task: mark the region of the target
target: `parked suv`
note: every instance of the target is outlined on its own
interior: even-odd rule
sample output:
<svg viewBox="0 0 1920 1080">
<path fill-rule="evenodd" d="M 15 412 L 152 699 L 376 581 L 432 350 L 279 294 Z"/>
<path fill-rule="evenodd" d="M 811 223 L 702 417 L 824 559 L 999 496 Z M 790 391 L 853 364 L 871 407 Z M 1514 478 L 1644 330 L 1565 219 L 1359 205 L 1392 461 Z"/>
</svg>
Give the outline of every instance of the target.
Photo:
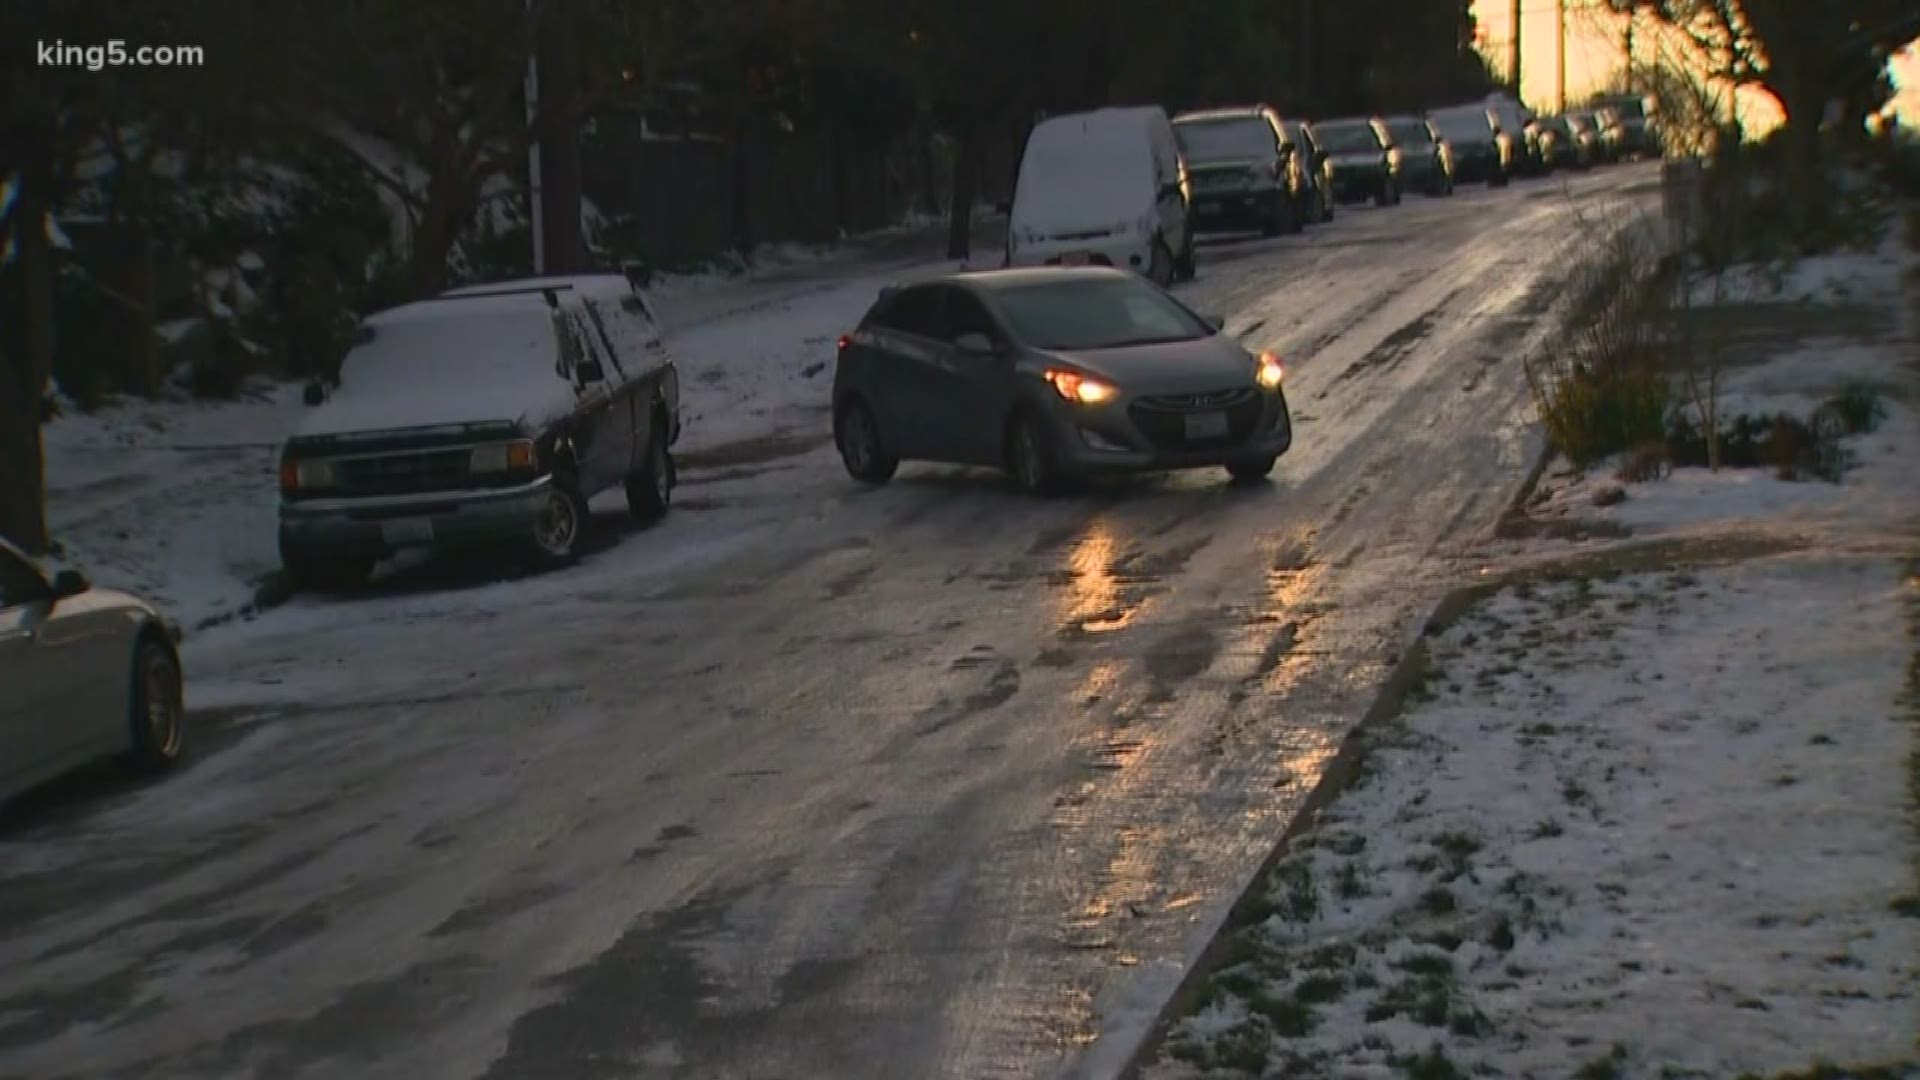
<svg viewBox="0 0 1920 1080">
<path fill-rule="evenodd" d="M 593 494 L 623 485 L 632 514 L 648 521 L 666 513 L 675 479 L 670 451 L 680 432 L 678 374 L 641 290 L 644 272 L 535 280 L 464 289 L 379 313 L 366 319 L 330 394 L 316 384 L 307 390 L 311 410 L 281 452 L 279 542 L 283 566 L 299 584 L 328 590 L 361 584 L 377 561 L 401 549 L 517 543 L 544 565 L 565 564 L 576 556 Z"/>
<path fill-rule="evenodd" d="M 1391 150 L 1398 154 L 1400 174 L 1405 187 L 1418 190 L 1430 196 L 1451 196 L 1454 190 L 1452 164 L 1447 146 L 1435 133 L 1424 119 L 1408 116 L 1398 116 L 1381 120 L 1378 124 Z"/>
<path fill-rule="evenodd" d="M 1306 220 L 1296 202 L 1306 177 L 1297 171 L 1296 150 L 1288 140 L 1272 108 L 1255 106 L 1183 114 L 1175 118 L 1172 125 L 1189 169 L 1197 230 L 1258 228 L 1267 237 L 1300 232 Z"/>
<path fill-rule="evenodd" d="M 1316 122 L 1312 127 L 1313 139 L 1327 153 L 1329 173 L 1336 201 L 1344 203 L 1373 199 L 1378 206 L 1384 207 L 1400 203 L 1402 189 L 1396 159 L 1390 155 L 1388 144 L 1374 121 L 1362 117 Z"/>
<path fill-rule="evenodd" d="M 1303 189 L 1297 201 L 1307 221 L 1327 222 L 1333 220 L 1336 201 L 1334 197 L 1328 156 L 1314 139 L 1310 125 L 1303 121 L 1282 119 L 1281 126 L 1288 141 L 1295 149 L 1293 165 L 1300 178 Z"/>
<path fill-rule="evenodd" d="M 1492 187 L 1504 186 L 1509 182 L 1512 168 L 1510 143 L 1502 140 L 1493 114 L 1482 103 L 1435 110 L 1428 115 L 1429 122 L 1449 151 L 1456 180 L 1470 183 L 1483 182 Z"/>
</svg>

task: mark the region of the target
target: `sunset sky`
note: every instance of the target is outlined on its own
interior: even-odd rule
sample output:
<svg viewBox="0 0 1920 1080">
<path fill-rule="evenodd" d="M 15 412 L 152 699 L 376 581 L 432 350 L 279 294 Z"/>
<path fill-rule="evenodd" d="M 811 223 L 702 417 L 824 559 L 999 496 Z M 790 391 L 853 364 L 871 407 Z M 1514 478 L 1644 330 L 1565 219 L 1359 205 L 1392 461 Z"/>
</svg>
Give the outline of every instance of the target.
<svg viewBox="0 0 1920 1080">
<path fill-rule="evenodd" d="M 1625 18 L 1604 10 L 1597 0 L 1568 0 L 1567 95 L 1576 102 L 1623 68 Z M 1553 109 L 1556 90 L 1557 0 L 1522 0 L 1523 96 L 1535 108 Z M 1512 31 L 1511 0 L 1475 0 L 1474 13 L 1480 24 L 1485 50 L 1493 56 L 1495 73 L 1504 73 L 1507 62 L 1507 45 Z M 1897 104 L 1906 124 L 1920 124 L 1920 49 L 1911 46 L 1894 59 L 1894 77 L 1901 89 Z M 1635 53 L 1640 65 L 1655 63 L 1662 47 L 1651 18 L 1641 17 Z M 1764 94 L 1743 95 L 1742 109 L 1749 123 L 1762 127 L 1776 110 Z"/>
</svg>

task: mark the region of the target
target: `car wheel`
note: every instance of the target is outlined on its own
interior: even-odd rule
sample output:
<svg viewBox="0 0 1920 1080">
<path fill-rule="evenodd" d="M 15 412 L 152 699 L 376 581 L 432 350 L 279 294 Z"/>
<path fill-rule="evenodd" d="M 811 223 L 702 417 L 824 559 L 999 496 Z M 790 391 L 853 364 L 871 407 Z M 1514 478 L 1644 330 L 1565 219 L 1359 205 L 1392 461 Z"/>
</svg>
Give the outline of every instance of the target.
<svg viewBox="0 0 1920 1080">
<path fill-rule="evenodd" d="M 1328 197 L 1323 190 L 1316 197 L 1319 204 L 1319 218 L 1322 223 L 1334 221 L 1335 211 L 1334 200 Z"/>
<path fill-rule="evenodd" d="M 1383 181 L 1375 199 L 1376 207 L 1384 208 L 1393 205 L 1394 201 L 1391 180 Z"/>
<path fill-rule="evenodd" d="M 1041 421 L 1030 411 L 1021 411 L 1015 415 L 1007 436 L 1007 471 L 1021 489 L 1034 495 L 1049 495 L 1061 491 L 1065 486 L 1050 439 Z"/>
<path fill-rule="evenodd" d="M 1391 201 L 1392 205 L 1397 206 L 1401 204 L 1403 200 L 1403 193 L 1400 186 L 1397 182 L 1390 183 Z"/>
<path fill-rule="evenodd" d="M 1260 457 L 1236 460 L 1228 463 L 1226 468 L 1235 483 L 1253 483 L 1265 479 L 1275 466 L 1277 459 L 1276 455 L 1265 455 Z"/>
<path fill-rule="evenodd" d="M 1175 269 L 1177 277 L 1183 281 L 1193 281 L 1197 276 L 1197 264 L 1194 234 L 1190 224 L 1183 251 L 1177 260 Z"/>
<path fill-rule="evenodd" d="M 854 479 L 871 484 L 884 484 L 895 474 L 900 460 L 885 447 L 876 418 L 864 402 L 853 400 L 844 405 L 840 411 L 835 427 L 836 443 L 847 471 Z"/>
<path fill-rule="evenodd" d="M 639 522 L 654 522 L 665 516 L 669 509 L 675 479 L 671 457 L 667 444 L 665 422 L 657 417 L 643 467 L 625 478 L 625 492 L 630 515 Z"/>
<path fill-rule="evenodd" d="M 570 564 L 577 559 L 580 544 L 590 518 L 587 501 L 570 478 L 556 476 L 548 488 L 546 501 L 533 527 L 530 539 L 531 553 L 539 564 L 547 568 L 556 568 Z"/>
<path fill-rule="evenodd" d="M 1284 193 L 1277 190 L 1270 197 L 1268 207 L 1261 224 L 1261 235 L 1266 238 L 1277 237 L 1289 231 L 1289 214 L 1287 208 L 1288 201 Z"/>
<path fill-rule="evenodd" d="M 142 633 L 135 648 L 130 699 L 130 739 L 133 762 L 141 768 L 156 771 L 169 768 L 180 762 L 185 746 L 183 688 L 180 662 L 174 650 L 156 633 L 150 630 Z"/>
<path fill-rule="evenodd" d="M 1164 289 L 1170 287 L 1173 282 L 1175 268 L 1174 259 L 1163 238 L 1155 237 L 1149 258 L 1148 277 L 1153 283 Z"/>
<path fill-rule="evenodd" d="M 352 592 L 365 586 L 374 566 L 374 559 L 320 556 L 290 550 L 282 546 L 281 557 L 283 570 L 296 588 L 305 591 L 339 594 Z"/>
</svg>

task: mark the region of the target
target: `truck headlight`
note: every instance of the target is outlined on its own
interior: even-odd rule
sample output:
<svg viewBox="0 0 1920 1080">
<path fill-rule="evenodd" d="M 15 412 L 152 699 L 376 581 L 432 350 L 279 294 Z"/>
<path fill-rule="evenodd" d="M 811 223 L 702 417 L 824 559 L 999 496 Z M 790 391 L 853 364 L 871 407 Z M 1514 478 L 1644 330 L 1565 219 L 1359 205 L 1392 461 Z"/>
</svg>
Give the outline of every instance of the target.
<svg viewBox="0 0 1920 1080">
<path fill-rule="evenodd" d="M 473 473 L 498 473 L 532 468 L 534 460 L 533 443 L 527 440 L 518 440 L 512 442 L 493 444 L 476 447 L 471 451 L 469 467 Z"/>
</svg>

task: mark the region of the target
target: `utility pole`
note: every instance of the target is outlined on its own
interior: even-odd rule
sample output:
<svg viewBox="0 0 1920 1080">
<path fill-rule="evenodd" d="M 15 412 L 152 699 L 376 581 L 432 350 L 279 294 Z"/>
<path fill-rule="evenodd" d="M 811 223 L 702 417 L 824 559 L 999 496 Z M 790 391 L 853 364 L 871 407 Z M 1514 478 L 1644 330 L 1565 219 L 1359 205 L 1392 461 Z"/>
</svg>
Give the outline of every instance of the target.
<svg viewBox="0 0 1920 1080">
<path fill-rule="evenodd" d="M 1524 102 L 1521 59 L 1522 51 L 1523 0 L 1512 0 L 1511 8 L 1512 16 L 1511 36 L 1509 43 L 1509 69 L 1515 98 Z"/>
<path fill-rule="evenodd" d="M 1301 0 L 1300 59 L 1301 80 L 1299 108 L 1304 112 L 1319 107 L 1313 69 L 1313 59 L 1316 52 L 1314 38 L 1314 16 L 1315 0 Z"/>
<path fill-rule="evenodd" d="M 1556 112 L 1564 113 L 1567 106 L 1566 92 L 1567 32 L 1567 0 L 1557 0 L 1557 24 L 1556 103 Z"/>
<path fill-rule="evenodd" d="M 1629 93 L 1636 92 L 1637 83 L 1635 69 L 1634 37 L 1638 6 L 1637 3 L 1628 7 L 1624 35 L 1624 46 L 1626 70 L 1626 88 Z"/>
</svg>

